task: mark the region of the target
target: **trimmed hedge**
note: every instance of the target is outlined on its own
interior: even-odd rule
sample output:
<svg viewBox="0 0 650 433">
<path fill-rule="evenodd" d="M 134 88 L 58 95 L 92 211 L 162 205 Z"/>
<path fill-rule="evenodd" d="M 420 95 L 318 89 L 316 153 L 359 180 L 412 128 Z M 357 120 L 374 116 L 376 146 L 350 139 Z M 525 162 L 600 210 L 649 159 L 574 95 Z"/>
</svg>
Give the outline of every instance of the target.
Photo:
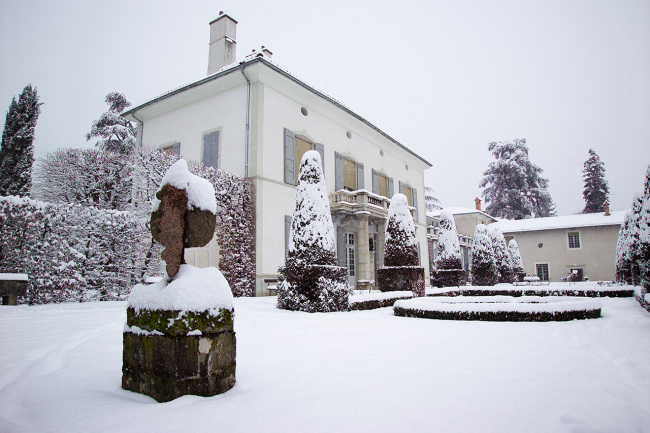
<svg viewBox="0 0 650 433">
<path fill-rule="evenodd" d="M 399 296 L 390 298 L 382 299 L 376 299 L 366 300 L 355 302 L 350 302 L 350 311 L 357 311 L 370 310 L 387 307 L 392 307 L 396 301 L 406 299 L 412 299 L 412 295 L 408 296 Z"/>
<path fill-rule="evenodd" d="M 466 280 L 466 273 L 464 269 L 439 269 L 432 272 L 430 280 L 432 286 L 435 286 L 439 288 L 446 287 L 450 287 L 454 286 L 458 287 L 465 284 Z"/>
<path fill-rule="evenodd" d="M 394 291 L 400 291 L 409 290 L 413 292 L 415 296 L 424 296 L 424 290 L 425 286 L 424 279 L 424 268 L 419 266 L 386 266 L 377 269 L 377 279 L 379 290 L 383 292 Z"/>
<path fill-rule="evenodd" d="M 630 297 L 634 296 L 634 291 L 632 288 L 628 289 L 618 290 L 609 288 L 597 289 L 568 289 L 564 290 L 552 289 L 537 289 L 515 288 L 503 290 L 491 289 L 469 288 L 461 288 L 441 293 L 437 293 L 432 296 L 510 296 L 514 297 L 527 296 L 575 296 L 595 298 L 600 297 Z"/>
<path fill-rule="evenodd" d="M 585 319 L 600 318 L 602 309 L 568 311 L 564 312 L 508 312 L 504 311 L 490 312 L 462 311 L 455 312 L 451 311 L 435 311 L 416 309 L 408 309 L 396 306 L 394 309 L 394 316 L 421 318 L 444 320 L 471 320 L 488 321 L 511 322 L 535 322 L 558 321 L 568 321 L 576 319 Z"/>
</svg>

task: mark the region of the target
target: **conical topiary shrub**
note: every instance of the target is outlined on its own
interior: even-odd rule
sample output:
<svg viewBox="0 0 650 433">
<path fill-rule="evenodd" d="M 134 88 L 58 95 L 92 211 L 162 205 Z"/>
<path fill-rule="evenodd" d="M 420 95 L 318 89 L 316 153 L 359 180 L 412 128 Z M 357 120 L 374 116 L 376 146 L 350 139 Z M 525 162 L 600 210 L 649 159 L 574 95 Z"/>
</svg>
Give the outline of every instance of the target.
<svg viewBox="0 0 650 433">
<path fill-rule="evenodd" d="M 498 275 L 498 283 L 512 283 L 513 279 L 512 268 L 512 263 L 508 254 L 505 239 L 500 229 L 494 225 L 490 225 L 488 228 L 492 244 L 494 255 L 495 263 L 497 267 Z"/>
<path fill-rule="evenodd" d="M 435 269 L 432 276 L 432 285 L 439 287 L 459 286 L 465 282 L 466 276 L 462 264 L 460 248 L 456 226 L 451 212 L 442 209 L 440 216 L 440 228 L 438 240 L 438 254 L 435 263 Z"/>
<path fill-rule="evenodd" d="M 311 312 L 344 311 L 348 309 L 348 300 L 350 288 L 347 282 L 347 268 L 337 266 L 335 238 L 328 200 L 321 165 L 320 154 L 316 151 L 309 151 L 304 154 L 300 165 L 299 182 L 296 193 L 296 205 L 293 215 L 289 240 L 289 246 L 285 266 L 279 269 L 281 282 L 278 286 L 278 308 Z"/>
<path fill-rule="evenodd" d="M 491 238 L 487 226 L 480 224 L 475 227 L 471 265 L 472 285 L 479 286 L 493 286 L 498 280 L 498 272 L 495 261 Z"/>
<path fill-rule="evenodd" d="M 424 296 L 424 268 L 419 265 L 418 249 L 413 218 L 410 212 L 406 196 L 402 194 L 396 194 L 392 197 L 388 212 L 388 219 L 386 227 L 386 235 L 384 261 L 384 266 L 377 270 L 378 287 L 382 291 L 390 291 L 411 290 L 415 296 Z"/>
<path fill-rule="evenodd" d="M 512 269 L 513 281 L 522 282 L 525 274 L 523 263 L 519 249 L 517 243 L 515 239 L 511 239 L 508 245 L 508 254 L 510 258 L 512 265 Z"/>
</svg>

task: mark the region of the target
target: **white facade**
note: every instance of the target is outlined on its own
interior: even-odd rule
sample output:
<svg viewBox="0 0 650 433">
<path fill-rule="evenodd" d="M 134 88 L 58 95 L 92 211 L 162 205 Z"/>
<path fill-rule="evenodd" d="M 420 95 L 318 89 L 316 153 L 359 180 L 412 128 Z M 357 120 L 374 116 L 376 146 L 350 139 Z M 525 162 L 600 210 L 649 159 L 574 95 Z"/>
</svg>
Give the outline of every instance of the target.
<svg viewBox="0 0 650 433">
<path fill-rule="evenodd" d="M 428 280 L 427 242 L 423 174 L 430 164 L 339 103 L 315 90 L 278 67 L 260 54 L 237 65 L 136 107 L 124 115 L 138 124 L 138 144 L 165 148 L 180 142 L 180 154 L 184 159 L 200 161 L 204 159 L 203 140 L 207 134 L 218 132 L 218 168 L 242 176 L 249 176 L 254 179 L 256 212 L 256 296 L 267 294 L 265 280 L 276 278 L 278 267 L 284 265 L 287 217 L 294 211 L 296 186 L 285 182 L 285 136 L 287 131 L 298 139 L 319 146 L 323 154 L 325 179 L 328 193 L 335 202 L 336 171 L 335 152 L 364 169 L 358 181 L 366 192 L 348 193 L 338 207 L 333 202 L 332 211 L 335 224 L 356 235 L 355 274 L 350 282 L 374 279 L 373 258 L 368 256 L 368 236 L 381 235 L 372 242 L 383 244 L 382 205 L 360 204 L 363 200 L 381 204 L 381 196 L 371 194 L 374 171 L 392 179 L 396 194 L 401 183 L 414 190 L 417 235 Z M 199 266 L 215 266 L 219 258 L 215 241 L 205 248 L 188 250 L 186 260 Z M 248 153 L 246 143 L 247 107 L 249 106 Z M 246 77 L 250 82 L 250 101 L 248 83 Z"/>
</svg>

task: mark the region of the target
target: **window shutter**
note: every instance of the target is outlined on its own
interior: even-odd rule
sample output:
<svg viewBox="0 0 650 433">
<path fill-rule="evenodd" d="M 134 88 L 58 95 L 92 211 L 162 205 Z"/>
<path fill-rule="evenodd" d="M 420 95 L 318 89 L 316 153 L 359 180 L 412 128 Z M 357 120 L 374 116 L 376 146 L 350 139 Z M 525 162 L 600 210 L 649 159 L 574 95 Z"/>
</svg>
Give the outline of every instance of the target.
<svg viewBox="0 0 650 433">
<path fill-rule="evenodd" d="M 180 143 L 178 142 L 173 144 L 173 154 L 176 155 L 180 155 Z"/>
<path fill-rule="evenodd" d="M 372 169 L 372 193 L 377 194 L 379 193 L 378 188 L 378 172 L 377 174 L 376 170 Z"/>
<path fill-rule="evenodd" d="M 285 259 L 287 255 L 289 250 L 289 246 L 290 234 L 291 230 L 292 216 L 287 215 L 286 214 L 284 218 L 285 232 Z"/>
<path fill-rule="evenodd" d="M 399 193 L 403 194 L 404 192 L 404 186 L 405 186 L 403 182 L 399 181 Z"/>
<path fill-rule="evenodd" d="M 418 256 L 418 266 L 421 266 L 422 261 L 421 258 L 421 247 L 420 242 L 417 242 Z"/>
<path fill-rule="evenodd" d="M 419 221 L 419 208 L 417 198 L 417 190 L 418 189 L 414 188 L 412 190 L 412 201 L 416 210 L 415 215 L 416 215 L 415 218 L 416 222 Z"/>
<path fill-rule="evenodd" d="M 344 182 L 343 173 L 343 158 L 339 153 L 335 152 L 335 192 L 343 189 Z"/>
<path fill-rule="evenodd" d="M 337 230 L 337 262 L 338 266 L 345 267 L 347 266 L 346 249 L 346 244 L 345 235 L 346 233 L 344 228 L 338 225 Z"/>
<path fill-rule="evenodd" d="M 324 176 L 325 169 L 324 162 L 325 164 L 324 145 L 320 143 L 315 143 L 314 146 L 314 150 L 316 150 L 320 155 L 323 173 Z"/>
<path fill-rule="evenodd" d="M 295 134 L 289 130 L 285 128 L 284 131 L 284 182 L 292 185 L 296 185 L 295 176 Z"/>
<path fill-rule="evenodd" d="M 394 187 L 393 178 L 388 177 L 388 192 L 389 198 L 393 198 L 392 197 L 394 194 Z"/>
<path fill-rule="evenodd" d="M 365 188 L 364 181 L 364 164 L 361 163 L 357 163 L 357 190 L 361 190 Z"/>
<path fill-rule="evenodd" d="M 205 166 L 211 167 L 218 168 L 219 144 L 219 130 L 211 133 L 204 135 L 203 140 L 203 159 L 202 161 Z"/>
</svg>

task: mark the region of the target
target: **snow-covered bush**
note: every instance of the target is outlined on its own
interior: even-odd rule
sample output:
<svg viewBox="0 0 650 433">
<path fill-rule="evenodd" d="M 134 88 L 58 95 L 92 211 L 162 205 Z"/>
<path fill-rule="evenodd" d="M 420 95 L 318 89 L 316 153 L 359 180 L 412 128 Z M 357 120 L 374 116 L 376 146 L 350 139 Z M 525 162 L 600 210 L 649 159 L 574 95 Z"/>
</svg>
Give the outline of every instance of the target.
<svg viewBox="0 0 650 433">
<path fill-rule="evenodd" d="M 125 299 L 131 286 L 142 279 L 147 266 L 147 260 L 143 253 L 146 246 L 142 241 L 144 230 L 132 213 L 106 210 L 76 205 L 51 204 L 28 199 L 9 196 L 0 198 L 0 272 L 16 272 L 29 274 L 29 283 L 26 298 L 19 301 L 34 304 L 54 302 Z"/>
<path fill-rule="evenodd" d="M 510 259 L 512 265 L 512 269 L 513 281 L 523 281 L 523 277 L 525 276 L 525 272 L 521 255 L 519 250 L 518 245 L 515 239 L 511 239 L 508 244 L 508 248 L 507 252 Z"/>
<path fill-rule="evenodd" d="M 424 268 L 419 266 L 418 249 L 414 221 L 409 209 L 407 198 L 402 194 L 395 194 L 392 198 L 389 206 L 386 232 L 384 262 L 384 267 L 377 269 L 378 286 L 381 291 L 410 290 L 417 296 L 424 296 Z"/>
<path fill-rule="evenodd" d="M 491 237 L 487 226 L 480 224 L 475 227 L 472 251 L 471 267 L 472 285 L 490 286 L 495 284 L 498 280 L 498 271 L 495 260 Z"/>
<path fill-rule="evenodd" d="M 616 253 L 616 282 L 627 284 L 632 284 L 631 275 L 631 261 L 630 234 L 630 226 L 632 219 L 632 213 L 628 210 L 625 216 L 624 221 L 620 228 L 617 240 Z"/>
<path fill-rule="evenodd" d="M 513 265 L 508 254 L 505 239 L 500 229 L 494 225 L 488 226 L 488 227 L 493 249 L 494 257 L 498 273 L 498 283 L 513 283 Z"/>
<path fill-rule="evenodd" d="M 435 269 L 432 276 L 432 283 L 439 287 L 460 286 L 464 281 L 466 277 L 462 264 L 460 246 L 456 227 L 452 213 L 442 209 L 440 216 L 440 228 L 438 242 L 438 254 L 435 263 Z"/>
<path fill-rule="evenodd" d="M 316 312 L 344 311 L 348 309 L 348 300 L 350 289 L 347 280 L 346 268 L 336 266 L 336 249 L 334 232 L 319 152 L 309 151 L 303 155 L 300 166 L 299 181 L 296 192 L 296 204 L 292 220 L 286 264 L 279 269 L 281 283 L 278 286 L 278 307 L 283 309 Z"/>
</svg>

